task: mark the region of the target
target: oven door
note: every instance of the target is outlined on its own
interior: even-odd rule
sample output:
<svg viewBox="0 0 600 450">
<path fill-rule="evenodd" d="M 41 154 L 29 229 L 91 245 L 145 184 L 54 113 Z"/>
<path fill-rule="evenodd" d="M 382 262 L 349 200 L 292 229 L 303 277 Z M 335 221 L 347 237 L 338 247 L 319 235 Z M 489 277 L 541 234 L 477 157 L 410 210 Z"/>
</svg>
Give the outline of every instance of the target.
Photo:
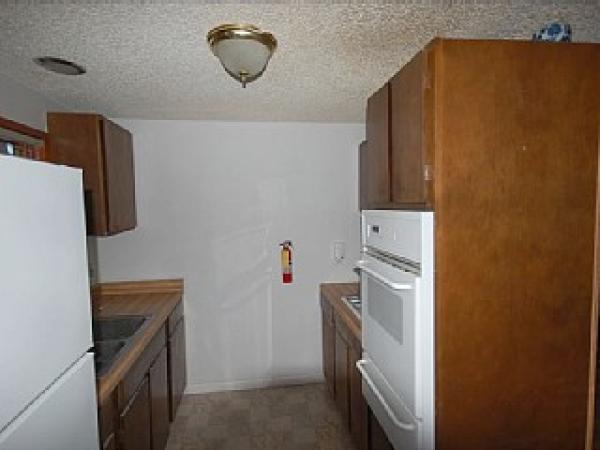
<svg viewBox="0 0 600 450">
<path fill-rule="evenodd" d="M 363 302 L 362 317 L 362 332 L 364 352 L 362 366 L 363 380 L 367 381 L 366 398 L 379 403 L 378 407 L 372 410 L 386 411 L 392 420 L 382 420 L 394 424 L 404 435 L 412 423 L 417 428 L 420 408 L 417 392 L 418 386 L 417 342 L 418 312 L 417 304 L 420 287 L 420 277 L 414 273 L 396 267 L 365 254 L 363 260 L 358 263 L 361 273 L 361 297 Z M 390 430 L 386 429 L 388 436 L 392 438 Z M 399 423 L 407 425 L 402 427 Z"/>
</svg>

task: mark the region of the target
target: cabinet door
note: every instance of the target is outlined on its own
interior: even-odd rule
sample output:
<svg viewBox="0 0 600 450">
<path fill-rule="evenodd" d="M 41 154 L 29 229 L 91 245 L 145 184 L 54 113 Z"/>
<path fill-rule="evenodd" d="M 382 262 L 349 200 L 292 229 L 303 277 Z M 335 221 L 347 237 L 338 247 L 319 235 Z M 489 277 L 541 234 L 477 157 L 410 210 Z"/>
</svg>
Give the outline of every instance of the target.
<svg viewBox="0 0 600 450">
<path fill-rule="evenodd" d="M 368 209 L 368 195 L 367 191 L 368 187 L 368 170 L 367 172 L 368 164 L 368 152 L 367 154 L 368 149 L 367 142 L 363 141 L 359 147 L 359 210 Z"/>
<path fill-rule="evenodd" d="M 105 441 L 104 441 L 102 446 L 102 450 L 115 450 L 117 449 L 115 436 L 114 433 L 109 435 Z"/>
<path fill-rule="evenodd" d="M 349 426 L 349 385 L 348 362 L 349 358 L 348 353 L 348 345 L 340 333 L 336 332 L 335 337 L 335 397 L 336 403 L 345 421 Z"/>
<path fill-rule="evenodd" d="M 323 357 L 323 371 L 327 387 L 331 395 L 335 397 L 335 375 L 334 371 L 335 361 L 335 331 L 331 306 L 326 301 L 322 308 L 322 331 L 323 347 L 322 351 Z"/>
<path fill-rule="evenodd" d="M 103 135 L 106 185 L 108 208 L 108 234 L 131 229 L 136 226 L 135 185 L 132 136 L 129 132 L 107 119 L 102 119 L 102 125 Z"/>
<path fill-rule="evenodd" d="M 351 433 L 356 449 L 360 450 L 367 449 L 366 431 L 367 423 L 367 406 L 362 393 L 362 378 L 360 373 L 356 366 L 356 362 L 361 358 L 360 342 L 354 342 L 349 348 L 349 365 L 348 369 L 349 373 L 350 393 L 350 427 Z"/>
<path fill-rule="evenodd" d="M 144 377 L 128 404 L 120 415 L 120 428 L 119 426 L 120 446 L 121 450 L 151 450 L 151 415 L 148 377 Z"/>
<path fill-rule="evenodd" d="M 83 179 L 85 198 L 87 234 L 106 235 L 106 196 L 102 160 L 100 153 L 101 143 L 100 116 L 93 114 L 47 113 L 47 125 L 49 137 L 49 148 L 47 154 L 49 160 L 54 163 L 67 165 L 83 169 Z"/>
<path fill-rule="evenodd" d="M 99 420 L 99 430 L 100 440 L 103 444 L 103 448 L 110 448 L 111 445 L 115 447 L 114 440 L 115 427 L 117 418 L 116 414 L 117 410 L 114 394 L 111 394 L 106 401 L 99 406 L 98 416 Z M 110 444 L 112 440 L 113 444 Z"/>
<path fill-rule="evenodd" d="M 423 100 L 424 92 L 425 60 L 424 53 L 420 52 L 394 76 L 390 82 L 391 100 L 391 189 L 391 196 L 393 204 L 425 204 L 425 164 L 424 141 L 424 115 Z"/>
<path fill-rule="evenodd" d="M 161 450 L 165 448 L 167 442 L 169 431 L 169 407 L 168 384 L 168 369 L 167 350 L 165 346 L 149 370 L 151 405 L 152 441 L 152 446 L 153 450 Z"/>
<path fill-rule="evenodd" d="M 390 175 L 389 166 L 390 134 L 389 111 L 390 107 L 389 94 L 389 83 L 383 86 L 368 99 L 366 117 L 366 134 L 369 151 L 366 161 L 366 166 L 364 170 L 367 207 L 372 209 L 390 204 Z"/>
<path fill-rule="evenodd" d="M 395 450 L 393 446 L 389 441 L 385 432 L 379 423 L 377 419 L 370 409 L 368 407 L 368 450 Z"/>
<path fill-rule="evenodd" d="M 170 421 L 174 420 L 186 383 L 186 367 L 185 344 L 185 332 L 184 321 L 182 318 L 169 338 L 169 344 L 168 348 L 169 354 L 169 393 L 170 415 Z"/>
</svg>

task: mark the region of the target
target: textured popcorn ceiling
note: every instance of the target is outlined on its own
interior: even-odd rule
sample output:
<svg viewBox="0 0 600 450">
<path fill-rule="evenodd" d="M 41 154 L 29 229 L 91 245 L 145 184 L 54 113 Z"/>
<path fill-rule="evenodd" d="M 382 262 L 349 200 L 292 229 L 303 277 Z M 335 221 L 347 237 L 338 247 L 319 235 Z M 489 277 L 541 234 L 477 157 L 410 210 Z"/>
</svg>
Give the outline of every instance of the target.
<svg viewBox="0 0 600 450">
<path fill-rule="evenodd" d="M 60 2 L 0 2 L 0 72 L 74 110 L 97 111 L 112 117 L 178 119 L 267 120 L 336 122 L 359 122 L 363 120 L 366 98 L 401 67 L 408 59 L 434 36 L 480 38 L 514 38 L 529 39 L 533 31 L 549 21 L 560 20 L 572 23 L 575 41 L 600 41 L 600 7 L 598 2 L 551 4 L 540 2 L 416 2 L 359 4 L 281 3 L 270 4 L 194 3 Z M 244 89 L 225 73 L 204 42 L 209 28 L 225 22 L 245 22 L 255 24 L 274 33 L 279 42 L 279 46 L 264 76 Z M 46 72 L 30 60 L 43 55 L 63 57 L 84 65 L 89 73 L 80 77 L 66 77 Z"/>
</svg>

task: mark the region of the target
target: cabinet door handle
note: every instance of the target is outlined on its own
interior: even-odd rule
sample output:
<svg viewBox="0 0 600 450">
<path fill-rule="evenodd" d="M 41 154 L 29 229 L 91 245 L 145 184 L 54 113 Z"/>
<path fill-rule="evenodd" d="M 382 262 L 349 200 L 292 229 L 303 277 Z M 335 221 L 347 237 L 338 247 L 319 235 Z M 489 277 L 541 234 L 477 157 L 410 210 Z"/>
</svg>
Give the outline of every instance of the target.
<svg viewBox="0 0 600 450">
<path fill-rule="evenodd" d="M 360 260 L 355 264 L 360 270 L 365 272 L 394 290 L 411 290 L 412 286 L 409 284 L 393 282 L 386 277 L 380 274 L 374 270 L 367 266 L 365 261 Z"/>
<path fill-rule="evenodd" d="M 415 424 L 402 422 L 397 416 L 385 400 L 371 379 L 364 367 L 366 360 L 363 359 L 356 362 L 356 367 L 360 372 L 363 378 L 367 383 L 370 387 L 384 408 L 394 424 L 398 427 L 405 430 L 410 431 L 415 430 Z"/>
</svg>

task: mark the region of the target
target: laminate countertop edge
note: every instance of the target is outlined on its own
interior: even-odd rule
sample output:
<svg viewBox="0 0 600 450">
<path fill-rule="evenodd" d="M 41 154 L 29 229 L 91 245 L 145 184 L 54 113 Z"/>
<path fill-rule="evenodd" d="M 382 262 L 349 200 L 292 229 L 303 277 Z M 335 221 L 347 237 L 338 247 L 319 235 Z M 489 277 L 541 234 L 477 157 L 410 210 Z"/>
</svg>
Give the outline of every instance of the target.
<svg viewBox="0 0 600 450">
<path fill-rule="evenodd" d="M 343 296 L 356 295 L 360 295 L 359 283 L 354 282 L 352 283 L 324 283 L 320 284 L 320 296 L 322 301 L 327 301 L 332 307 L 338 317 L 340 317 L 353 335 L 359 342 L 362 342 L 362 332 L 361 319 L 354 314 L 348 305 L 342 299 Z"/>
<path fill-rule="evenodd" d="M 176 306 L 183 299 L 183 280 L 179 279 L 169 280 L 128 281 L 97 284 L 92 289 L 93 318 L 99 318 L 117 315 L 144 315 L 149 317 L 148 321 L 139 332 L 134 335 L 124 351 L 114 362 L 108 371 L 97 379 L 97 393 L 99 407 L 107 400 L 142 354 L 148 345 L 156 335 L 165 325 L 169 316 Z"/>
</svg>

